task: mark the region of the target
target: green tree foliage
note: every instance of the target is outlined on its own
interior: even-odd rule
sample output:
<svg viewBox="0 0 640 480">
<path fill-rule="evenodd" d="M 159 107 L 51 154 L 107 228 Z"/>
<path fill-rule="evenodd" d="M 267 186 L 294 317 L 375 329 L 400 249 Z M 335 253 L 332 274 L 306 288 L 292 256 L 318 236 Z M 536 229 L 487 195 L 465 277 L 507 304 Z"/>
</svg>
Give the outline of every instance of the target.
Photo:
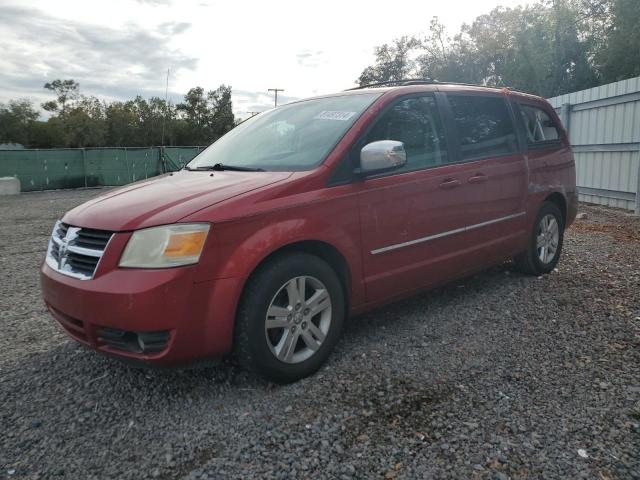
<svg viewBox="0 0 640 480">
<path fill-rule="evenodd" d="M 232 107 L 230 86 L 222 85 L 215 90 L 206 92 L 200 87 L 192 88 L 184 97 L 184 102 L 174 105 L 158 97 L 148 99 L 138 96 L 134 100 L 106 102 L 94 97 L 82 95 L 79 84 L 73 80 L 54 80 L 43 87 L 55 94 L 55 100 L 42 103 L 41 107 L 52 114 L 47 121 L 38 121 L 39 115 L 29 100 L 10 101 L 8 105 L 0 104 L 0 143 L 16 143 L 35 148 L 64 147 L 136 146 L 141 147 L 157 145 L 209 145 L 236 125 Z"/>
<path fill-rule="evenodd" d="M 421 42 L 417 38 L 413 37 L 404 36 L 398 39 L 395 39 L 391 45 L 387 44 L 382 45 L 375 48 L 375 53 L 376 61 L 374 65 L 366 68 L 362 73 L 358 81 L 361 85 L 387 81 L 404 79 L 414 75 L 415 69 L 415 61 L 411 57 L 412 52 L 414 52 L 421 46 Z"/>
<path fill-rule="evenodd" d="M 601 66 L 601 75 L 604 83 L 616 81 L 640 75 L 640 0 L 616 0 L 611 3 L 610 11 L 612 18 L 611 22 L 607 25 L 607 46 L 598 56 Z"/>
<path fill-rule="evenodd" d="M 438 17 L 433 17 L 430 23 L 429 34 L 421 41 L 422 51 L 417 60 L 417 76 L 424 78 L 440 79 L 450 81 L 472 83 L 478 78 L 486 75 L 488 59 L 480 57 L 478 50 L 471 40 L 466 26 L 463 30 L 452 38 L 448 36 L 445 27 L 440 23 Z"/>
<path fill-rule="evenodd" d="M 56 96 L 56 100 L 46 102 L 41 105 L 46 111 L 56 112 L 60 111 L 63 116 L 66 112 L 68 103 L 77 99 L 79 95 L 80 84 L 71 79 L 65 80 L 57 79 L 52 82 L 45 83 L 44 88 L 53 92 Z"/>
<path fill-rule="evenodd" d="M 107 145 L 119 147 L 128 146 L 136 146 L 137 140 L 136 130 L 138 129 L 138 118 L 129 104 L 133 102 L 126 102 L 116 101 L 107 105 L 105 113 L 107 128 Z"/>
<path fill-rule="evenodd" d="M 175 119 L 175 109 L 166 103 L 165 100 L 155 97 L 146 100 L 138 95 L 133 101 L 127 102 L 126 106 L 133 114 L 134 118 L 133 131 L 135 134 L 132 145 L 137 146 L 159 145 L 163 143 L 162 133 L 164 124 L 165 130 L 172 128 L 172 123 Z M 165 135 L 165 140 L 171 136 Z M 167 143 L 171 144 L 173 142 L 169 141 Z"/>
<path fill-rule="evenodd" d="M 230 86 L 221 85 L 217 90 L 205 92 L 202 87 L 196 87 L 189 90 L 184 98 L 184 102 L 177 105 L 176 109 L 182 122 L 179 134 L 181 139 L 186 137 L 192 141 L 189 143 L 181 142 L 185 144 L 202 145 L 218 138 L 231 129 L 235 123 L 232 107 Z"/>
<path fill-rule="evenodd" d="M 463 25 L 458 33 L 450 37 L 437 18 L 432 19 L 427 37 L 404 37 L 375 48 L 375 63 L 364 70 L 358 81 L 361 85 L 369 83 L 409 78 L 430 78 L 441 81 L 452 81 L 511 87 L 549 97 L 568 92 L 588 88 L 609 82 L 640 75 L 640 2 L 636 0 L 544 0 L 537 3 L 513 8 L 498 7 L 487 14 L 479 16 L 469 25 Z"/>
<path fill-rule="evenodd" d="M 104 104 L 94 97 L 87 97 L 83 96 L 60 118 L 64 120 L 63 127 L 65 134 L 65 145 L 73 147 L 103 146 L 105 142 L 107 127 Z"/>
<path fill-rule="evenodd" d="M 215 138 L 219 138 L 235 126 L 235 117 L 233 113 L 231 96 L 232 90 L 231 86 L 222 85 L 217 89 L 215 90 L 211 96 L 214 107 L 212 119 L 212 132 Z"/>
<path fill-rule="evenodd" d="M 29 100 L 25 99 L 11 100 L 8 105 L 0 104 L 0 143 L 7 143 L 30 144 L 35 135 L 35 125 L 39 115 Z"/>
</svg>

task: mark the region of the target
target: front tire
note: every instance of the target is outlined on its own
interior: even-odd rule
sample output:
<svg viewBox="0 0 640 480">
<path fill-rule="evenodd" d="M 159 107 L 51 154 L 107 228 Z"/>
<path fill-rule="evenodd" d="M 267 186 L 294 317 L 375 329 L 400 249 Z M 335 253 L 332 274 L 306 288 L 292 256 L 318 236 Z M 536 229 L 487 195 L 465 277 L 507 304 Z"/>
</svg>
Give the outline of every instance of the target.
<svg viewBox="0 0 640 480">
<path fill-rule="evenodd" d="M 539 275 L 548 273 L 552 271 L 558 263 L 562 249 L 564 233 L 564 220 L 561 212 L 557 205 L 551 202 L 544 202 L 541 207 L 535 221 L 533 230 L 532 230 L 527 251 L 516 257 L 515 262 L 518 269 L 524 273 L 532 275 Z"/>
<path fill-rule="evenodd" d="M 276 257 L 260 267 L 250 279 L 245 289 L 239 306 L 236 324 L 235 352 L 241 363 L 248 368 L 278 383 L 290 383 L 313 374 L 326 360 L 338 341 L 343 327 L 345 311 L 345 300 L 342 286 L 336 273 L 325 261 L 313 255 L 300 252 Z"/>
</svg>

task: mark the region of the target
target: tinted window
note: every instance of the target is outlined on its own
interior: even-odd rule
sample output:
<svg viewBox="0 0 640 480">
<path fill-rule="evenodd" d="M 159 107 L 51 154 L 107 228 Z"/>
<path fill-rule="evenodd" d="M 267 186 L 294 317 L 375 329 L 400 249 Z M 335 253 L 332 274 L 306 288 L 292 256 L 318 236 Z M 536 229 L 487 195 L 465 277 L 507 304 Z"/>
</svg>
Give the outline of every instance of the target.
<svg viewBox="0 0 640 480">
<path fill-rule="evenodd" d="M 545 142 L 558 140 L 560 138 L 559 131 L 555 123 L 545 111 L 540 108 L 527 105 L 519 105 L 520 114 L 524 123 L 527 140 L 530 145 Z"/>
<path fill-rule="evenodd" d="M 385 140 L 396 140 L 404 143 L 408 163 L 402 168 L 394 171 L 406 171 L 417 170 L 439 165 L 447 161 L 447 151 L 444 133 L 434 98 L 430 96 L 410 98 L 400 101 L 383 114 L 366 136 L 364 141 L 359 144 L 359 148 L 374 141 Z"/>
<path fill-rule="evenodd" d="M 448 97 L 459 136 L 461 156 L 464 160 L 468 160 L 502 155 L 512 153 L 517 151 L 516 135 L 506 102 L 500 97 L 464 96 L 450 95 Z"/>
</svg>

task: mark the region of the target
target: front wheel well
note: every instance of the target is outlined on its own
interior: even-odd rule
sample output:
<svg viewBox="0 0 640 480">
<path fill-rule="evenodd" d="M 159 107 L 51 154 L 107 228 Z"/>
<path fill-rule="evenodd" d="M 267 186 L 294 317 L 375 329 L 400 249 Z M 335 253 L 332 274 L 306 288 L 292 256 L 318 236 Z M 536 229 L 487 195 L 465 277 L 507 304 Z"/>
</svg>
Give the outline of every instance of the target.
<svg viewBox="0 0 640 480">
<path fill-rule="evenodd" d="M 264 265 L 275 258 L 296 252 L 304 252 L 319 257 L 331 266 L 338 276 L 343 289 L 345 301 L 345 315 L 349 309 L 349 305 L 351 290 L 351 273 L 346 260 L 342 254 L 332 245 L 326 242 L 311 240 L 305 240 L 283 246 L 272 252 L 258 264 L 245 282 L 245 286 L 248 284 L 252 276 Z"/>
</svg>

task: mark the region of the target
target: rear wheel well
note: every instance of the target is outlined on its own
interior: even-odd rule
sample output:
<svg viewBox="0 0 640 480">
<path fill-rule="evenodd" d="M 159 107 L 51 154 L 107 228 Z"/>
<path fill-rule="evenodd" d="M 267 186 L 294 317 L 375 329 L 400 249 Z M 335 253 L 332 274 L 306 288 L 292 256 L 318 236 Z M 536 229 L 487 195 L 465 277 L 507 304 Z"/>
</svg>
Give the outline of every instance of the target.
<svg viewBox="0 0 640 480">
<path fill-rule="evenodd" d="M 559 209 L 562 215 L 563 222 L 566 226 L 567 214 L 567 204 L 565 199 L 563 195 L 557 192 L 555 192 L 544 199 L 547 201 L 555 204 Z"/>
<path fill-rule="evenodd" d="M 344 257 L 335 247 L 328 243 L 321 241 L 306 240 L 286 245 L 276 250 L 263 259 L 255 268 L 245 283 L 245 287 L 248 284 L 251 278 L 261 267 L 274 258 L 284 256 L 291 253 L 298 252 L 304 252 L 318 257 L 325 261 L 335 272 L 339 279 L 343 289 L 345 301 L 345 313 L 349 311 L 349 306 L 351 290 L 351 273 L 348 265 Z"/>
</svg>

